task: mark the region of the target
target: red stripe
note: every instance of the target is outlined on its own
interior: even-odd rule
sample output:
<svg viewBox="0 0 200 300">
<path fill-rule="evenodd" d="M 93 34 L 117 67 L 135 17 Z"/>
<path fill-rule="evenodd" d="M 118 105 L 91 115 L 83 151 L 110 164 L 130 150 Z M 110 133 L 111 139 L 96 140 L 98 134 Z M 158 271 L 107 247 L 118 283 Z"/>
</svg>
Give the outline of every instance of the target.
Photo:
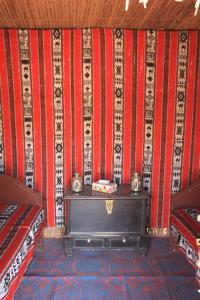
<svg viewBox="0 0 200 300">
<path fill-rule="evenodd" d="M 101 125 L 100 127 L 101 121 L 101 72 L 100 55 L 101 57 L 100 48 L 101 50 L 100 41 L 100 33 L 99 29 L 93 29 L 92 32 L 93 42 L 92 40 L 93 46 L 93 180 L 97 180 L 100 178 L 101 168 Z"/>
<path fill-rule="evenodd" d="M 12 151 L 12 160 L 13 164 L 12 169 L 12 176 L 17 177 L 17 159 L 16 140 L 15 120 L 15 116 L 14 97 L 13 81 L 12 66 L 11 56 L 10 45 L 10 41 L 9 32 L 6 28 L 6 30 L 4 30 L 5 51 L 6 60 L 7 72 L 7 78 L 9 86 L 9 103 L 11 126 L 11 131 Z"/>
<path fill-rule="evenodd" d="M 37 206 L 33 206 L 26 216 L 24 217 L 22 221 L 21 226 L 26 226 L 30 228 L 31 229 L 34 223 L 35 222 L 37 221 L 37 217 L 38 219 L 41 212 L 41 208 Z M 24 206 L 26 210 L 26 208 L 28 207 Z M 34 234 L 35 236 L 35 233 Z"/>
<path fill-rule="evenodd" d="M 167 120 L 166 145 L 165 154 L 166 160 L 165 158 L 164 173 L 164 183 L 163 200 L 162 227 L 169 227 L 169 220 L 170 204 L 171 184 L 171 180 L 173 157 L 173 143 L 174 133 L 175 111 L 176 85 L 176 70 L 177 58 L 178 36 L 178 32 L 171 32 L 170 37 L 169 65 L 169 73 L 168 88 L 169 86 L 168 95 Z"/>
<path fill-rule="evenodd" d="M 190 227 L 195 234 L 195 236 L 199 236 L 200 234 L 200 229 L 199 222 L 188 213 L 184 210 L 186 209 L 178 209 L 178 213 Z M 197 212 L 199 215 L 199 208 Z"/>
<path fill-rule="evenodd" d="M 6 238 L 7 233 L 10 231 L 10 227 L 16 225 L 16 223 L 20 218 L 24 212 L 26 208 L 27 207 L 23 205 L 19 205 L 18 207 L 6 221 L 5 226 L 2 227 L 0 231 L 0 244 L 2 244 L 2 243 Z M 1 208 L 1 213 L 9 206 L 7 205 L 3 205 L 5 206 Z M 21 221 L 24 222 L 24 221 L 25 220 Z"/>
<path fill-rule="evenodd" d="M 63 96 L 64 118 L 64 146 L 65 144 L 64 153 L 64 162 L 65 180 L 64 187 L 69 186 L 71 182 L 72 170 L 72 126 L 71 128 L 72 123 L 72 119 L 71 98 L 71 63 L 69 59 L 70 56 L 71 58 L 71 31 L 67 30 L 63 30 Z"/>
<path fill-rule="evenodd" d="M 193 247 L 196 252 L 198 251 L 198 247 L 196 243 L 196 241 L 192 236 L 190 232 L 189 233 L 187 229 L 180 220 L 175 217 L 177 216 L 172 215 L 171 218 L 171 225 L 172 223 L 181 234 L 182 235 L 186 238 L 187 242 Z"/>
<path fill-rule="evenodd" d="M 46 111 L 46 133 L 47 155 L 47 212 L 47 220 L 48 226 L 55 226 L 55 214 L 54 191 L 54 174 L 55 170 L 54 165 L 54 129 L 53 106 L 53 93 L 52 86 L 53 88 L 52 73 L 52 60 L 51 37 L 51 32 L 52 31 L 48 30 L 43 31 L 44 43 L 44 65 L 45 73 L 44 71 L 45 83 L 45 97 L 46 103 L 45 101 Z"/>
<path fill-rule="evenodd" d="M 182 182 L 182 189 L 184 189 L 188 186 L 189 182 L 189 175 L 190 163 L 191 151 L 192 131 L 193 121 L 192 123 L 193 117 L 194 99 L 195 77 L 195 71 L 194 73 L 196 62 L 197 41 L 197 37 L 196 32 L 189 32 L 189 39 L 188 60 L 187 82 L 186 107 L 185 108 L 185 122 L 184 143 L 183 155 L 182 172 L 182 176 L 181 174 Z"/>
<path fill-rule="evenodd" d="M 75 30 L 74 33 L 74 86 L 75 108 L 75 115 L 74 119 L 75 125 L 75 171 L 79 173 L 80 173 L 81 177 L 83 173 L 83 144 L 82 137 L 83 125 L 82 114 L 83 116 L 82 107 L 82 51 L 81 46 L 82 48 L 82 43 L 81 30 Z"/>
<path fill-rule="evenodd" d="M 29 264 L 32 259 L 33 255 L 33 246 L 35 246 L 34 244 L 29 250 L 27 254 L 26 258 L 22 263 L 19 268 L 19 270 L 17 276 L 18 277 L 12 277 L 12 279 L 10 283 L 9 284 L 9 290 L 7 292 L 6 297 L 5 295 L 4 300 L 8 300 L 13 299 L 15 293 L 20 283 L 27 268 Z"/>
<path fill-rule="evenodd" d="M 18 251 L 19 247 L 21 248 L 29 233 L 30 229 L 26 227 L 18 227 L 18 229 L 14 235 L 13 235 L 9 244 L 6 249 L 6 251 L 3 251 L 2 255 L 1 256 L 0 273 L 3 274 L 4 274 L 4 270 L 10 265 L 12 260 L 13 260 L 13 255 L 15 258 L 15 256 Z"/>
<path fill-rule="evenodd" d="M 29 32 L 30 44 L 30 49 L 31 69 L 32 91 L 33 114 L 33 122 L 34 150 L 34 156 L 35 178 L 35 187 L 36 191 L 41 192 L 41 185 L 42 181 L 41 176 L 42 158 L 41 149 L 42 151 L 41 138 L 41 118 L 40 111 L 41 113 L 40 104 L 41 106 L 40 99 L 40 90 L 39 71 L 39 67 L 38 44 L 38 38 L 37 31 L 35 30 L 30 30 Z"/>
<path fill-rule="evenodd" d="M 42 158 L 42 179 L 41 177 L 42 183 L 42 187 L 43 203 L 46 210 L 46 200 L 47 202 L 46 193 L 46 186 L 47 182 L 46 180 L 47 176 L 46 163 L 46 125 L 45 104 L 45 90 L 44 69 L 44 64 L 43 43 L 43 31 L 38 31 L 38 46 L 39 64 L 39 68 L 40 88 L 40 98 L 41 104 L 40 102 L 41 108 L 41 139 L 42 147 L 41 152 Z"/>
<path fill-rule="evenodd" d="M 72 116 L 71 101 L 71 79 L 70 75 L 71 62 L 69 58 L 71 57 L 71 32 L 68 30 L 63 30 L 63 97 L 64 119 L 64 159 L 64 187 L 70 185 L 72 173 L 72 160 L 71 162 L 72 154 L 72 130 L 71 125 L 72 119 L 71 121 Z M 64 205 L 65 207 L 64 211 L 65 215 L 65 222 L 67 222 L 68 209 L 67 208 L 66 201 L 64 201 Z"/>
<path fill-rule="evenodd" d="M 154 117 L 153 150 L 152 176 L 152 188 L 151 211 L 151 227 L 157 227 L 158 223 L 158 215 L 159 193 L 160 166 L 161 156 L 161 146 L 162 126 L 163 92 L 163 75 L 164 61 L 165 39 L 165 35 L 164 31 L 157 31 L 157 42 L 156 65 L 156 73 L 155 84 L 155 104 Z"/>
<path fill-rule="evenodd" d="M 71 57 L 70 55 L 71 61 L 71 76 L 70 74 L 71 80 L 71 105 L 72 121 L 71 125 L 72 135 L 72 174 L 76 173 L 75 172 L 75 119 L 75 98 L 74 81 L 74 50 L 73 52 L 74 46 L 74 31 L 71 31 Z"/>
<path fill-rule="evenodd" d="M 168 101 L 165 100 L 168 98 L 168 91 L 169 61 L 169 42 L 170 32 L 165 32 L 165 43 L 163 69 L 163 98 L 162 117 L 162 121 L 161 148 L 160 168 L 159 181 L 159 192 L 158 213 L 158 219 L 157 223 L 158 223 L 157 227 L 162 227 L 162 216 L 163 200 L 163 196 L 164 176 L 164 168 L 166 156 L 165 158 L 166 137 L 167 119 L 167 113 Z"/>
<path fill-rule="evenodd" d="M 200 161 L 200 119 L 200 100 L 199 102 L 200 96 L 200 52 L 196 55 L 199 55 L 199 60 L 198 58 L 199 63 L 197 76 L 198 76 L 197 80 L 197 84 L 196 89 L 197 89 L 196 98 L 196 119 L 194 131 L 194 148 L 193 153 L 192 172 L 192 182 L 199 180 Z M 199 38 L 198 41 L 199 43 Z"/>
<path fill-rule="evenodd" d="M 13 81 L 14 96 L 15 110 L 15 118 L 16 138 L 17 160 L 17 176 L 19 180 L 23 182 L 24 180 L 25 172 L 25 168 L 24 160 L 25 162 L 24 151 L 24 140 L 23 135 L 24 137 L 23 122 L 23 109 L 22 104 L 21 83 L 21 78 L 19 70 L 20 70 L 19 49 L 18 39 L 16 30 L 9 30 L 10 42 L 10 47 L 12 63 Z"/>
<path fill-rule="evenodd" d="M 136 122 L 137 126 L 136 131 L 135 158 L 135 171 L 139 172 L 141 174 L 143 170 L 142 171 L 143 161 L 143 143 L 144 135 L 143 137 L 144 117 L 144 99 L 145 77 L 145 31 L 138 31 L 137 42 L 137 51 L 138 55 L 137 60 L 137 93 Z"/>
<path fill-rule="evenodd" d="M 100 125 L 101 129 L 101 165 L 100 176 L 101 178 L 105 178 L 105 94 L 106 96 L 105 89 L 105 84 L 106 80 L 105 75 L 105 33 L 104 29 L 100 29 L 100 54 L 101 76 L 101 113 L 100 111 L 101 117 Z"/>
<path fill-rule="evenodd" d="M 7 75 L 5 49 L 3 30 L 0 30 L 0 67 L 1 87 L 2 108 L 3 123 L 4 141 L 5 161 L 5 173 L 8 175 L 12 175 L 12 168 L 13 164 L 12 159 L 12 150 L 11 131 L 10 116 L 9 95 L 9 89 Z"/>
<path fill-rule="evenodd" d="M 6 235 L 2 233 L 8 232 L 7 228 L 7 226 L 9 230 L 10 226 L 18 225 L 15 223 L 20 221 L 20 226 L 26 226 L 30 228 L 36 220 L 41 211 L 41 208 L 37 206 L 34 206 L 27 212 L 26 211 L 27 207 L 27 205 L 19 205 L 14 213 L 8 218 L 6 222 L 6 226 L 3 226 L 2 230 L 1 228 L 1 234 L 3 235 L 3 239 L 5 239 Z M 22 216 L 25 212 L 27 213 L 26 214 L 22 217 Z M 5 205 L 5 208 L 9 206 Z M 2 240 L 1 241 L 2 243 Z"/>
<path fill-rule="evenodd" d="M 129 184 L 130 182 L 131 154 L 131 135 L 132 113 L 132 78 L 133 50 L 133 35 L 131 30 L 125 30 L 124 33 L 124 88 L 124 115 L 123 142 L 123 184 Z"/>
<path fill-rule="evenodd" d="M 113 31 L 110 29 L 105 29 L 105 109 L 106 107 L 105 116 L 105 177 L 108 179 L 112 180 L 112 171 L 113 165 L 112 167 L 113 147 L 113 75 L 114 77 L 113 70 Z"/>
<path fill-rule="evenodd" d="M 15 226 L 16 220 L 14 216 L 13 221 L 12 220 L 12 219 L 7 221 L 6 224 L 6 226 L 3 226 L 0 231 L 0 245 L 2 245 L 5 241 L 12 227 L 10 226 L 13 226 L 13 223 Z M 20 216 L 16 216 L 17 218 Z"/>
<path fill-rule="evenodd" d="M 135 161 L 136 155 L 135 157 L 136 138 L 136 108 L 137 88 L 137 44 L 137 31 L 133 31 L 133 49 L 132 53 L 133 57 L 132 70 L 132 111 L 131 133 L 131 174 L 130 174 L 132 177 L 133 172 L 135 169 Z"/>
</svg>

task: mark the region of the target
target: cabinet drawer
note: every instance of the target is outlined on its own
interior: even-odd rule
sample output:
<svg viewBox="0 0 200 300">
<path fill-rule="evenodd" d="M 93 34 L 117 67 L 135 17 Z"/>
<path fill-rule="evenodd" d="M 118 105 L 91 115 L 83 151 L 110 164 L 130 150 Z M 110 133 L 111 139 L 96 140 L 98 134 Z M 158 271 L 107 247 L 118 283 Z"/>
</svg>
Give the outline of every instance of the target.
<svg viewBox="0 0 200 300">
<path fill-rule="evenodd" d="M 110 247 L 115 248 L 125 248 L 129 247 L 132 248 L 132 247 L 134 248 L 139 246 L 139 242 L 140 240 L 139 238 L 135 239 L 131 238 L 120 238 L 116 239 L 116 238 L 114 239 L 110 239 Z"/>
<path fill-rule="evenodd" d="M 101 248 L 103 247 L 103 240 L 101 239 L 75 239 L 75 242 L 74 240 L 75 247 L 80 248 L 88 248 L 92 247 Z"/>
<path fill-rule="evenodd" d="M 131 248 L 140 247 L 140 238 L 132 238 L 128 237 L 124 239 L 123 237 L 118 237 L 120 238 L 112 237 L 114 238 L 109 238 L 99 239 L 93 238 L 89 239 L 85 238 L 75 238 L 73 243 L 74 247 L 79 248 L 128 248 L 126 247 Z"/>
</svg>

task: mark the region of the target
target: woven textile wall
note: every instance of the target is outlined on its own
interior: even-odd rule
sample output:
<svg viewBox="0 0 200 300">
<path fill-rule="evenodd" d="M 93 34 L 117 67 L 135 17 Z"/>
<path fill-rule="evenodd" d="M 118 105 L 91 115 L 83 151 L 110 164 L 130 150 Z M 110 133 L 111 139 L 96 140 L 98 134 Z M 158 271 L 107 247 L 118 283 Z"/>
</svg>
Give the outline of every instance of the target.
<svg viewBox="0 0 200 300">
<path fill-rule="evenodd" d="M 169 222 L 170 194 L 185 188 L 193 182 L 199 179 L 200 139 L 200 32 L 191 32 L 137 31 L 116 29 L 50 30 L 6 30 L 0 30 L 0 173 L 17 177 L 31 188 L 42 193 L 47 202 L 47 216 L 48 226 L 64 226 L 64 218 L 63 190 L 70 184 L 72 173 L 80 172 L 86 185 L 100 178 L 108 178 L 120 184 L 129 184 L 132 173 L 136 171 L 142 174 L 144 189 L 151 194 L 151 227 L 156 228 L 168 228 Z"/>
</svg>

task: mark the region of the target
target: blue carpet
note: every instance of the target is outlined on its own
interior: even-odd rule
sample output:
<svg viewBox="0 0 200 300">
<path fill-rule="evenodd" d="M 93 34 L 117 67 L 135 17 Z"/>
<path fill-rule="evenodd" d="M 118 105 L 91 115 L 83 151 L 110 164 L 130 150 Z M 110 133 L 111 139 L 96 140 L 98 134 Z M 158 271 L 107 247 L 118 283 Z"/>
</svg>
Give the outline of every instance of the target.
<svg viewBox="0 0 200 300">
<path fill-rule="evenodd" d="M 150 249 L 146 257 L 135 251 L 127 250 L 75 250 L 72 256 L 68 257 L 64 254 L 63 247 L 63 240 L 49 239 L 44 241 L 44 250 L 36 253 L 15 295 L 14 300 L 36 299 L 59 300 L 63 299 L 82 300 L 105 300 L 110 299 L 114 300 L 155 299 L 200 299 L 200 296 L 197 291 L 199 287 L 195 277 L 195 271 L 187 261 L 183 255 L 179 253 L 169 253 L 169 239 L 152 239 Z"/>
</svg>

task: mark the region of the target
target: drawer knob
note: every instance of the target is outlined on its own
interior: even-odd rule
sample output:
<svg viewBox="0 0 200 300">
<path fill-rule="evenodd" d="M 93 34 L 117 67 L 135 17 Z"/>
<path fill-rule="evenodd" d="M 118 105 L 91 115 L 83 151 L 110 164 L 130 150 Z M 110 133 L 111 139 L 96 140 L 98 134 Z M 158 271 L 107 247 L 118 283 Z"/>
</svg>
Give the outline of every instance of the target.
<svg viewBox="0 0 200 300">
<path fill-rule="evenodd" d="M 126 239 L 124 237 L 122 240 L 123 243 L 126 243 Z"/>
<path fill-rule="evenodd" d="M 89 239 L 87 239 L 87 243 L 90 243 L 92 241 Z"/>
</svg>

